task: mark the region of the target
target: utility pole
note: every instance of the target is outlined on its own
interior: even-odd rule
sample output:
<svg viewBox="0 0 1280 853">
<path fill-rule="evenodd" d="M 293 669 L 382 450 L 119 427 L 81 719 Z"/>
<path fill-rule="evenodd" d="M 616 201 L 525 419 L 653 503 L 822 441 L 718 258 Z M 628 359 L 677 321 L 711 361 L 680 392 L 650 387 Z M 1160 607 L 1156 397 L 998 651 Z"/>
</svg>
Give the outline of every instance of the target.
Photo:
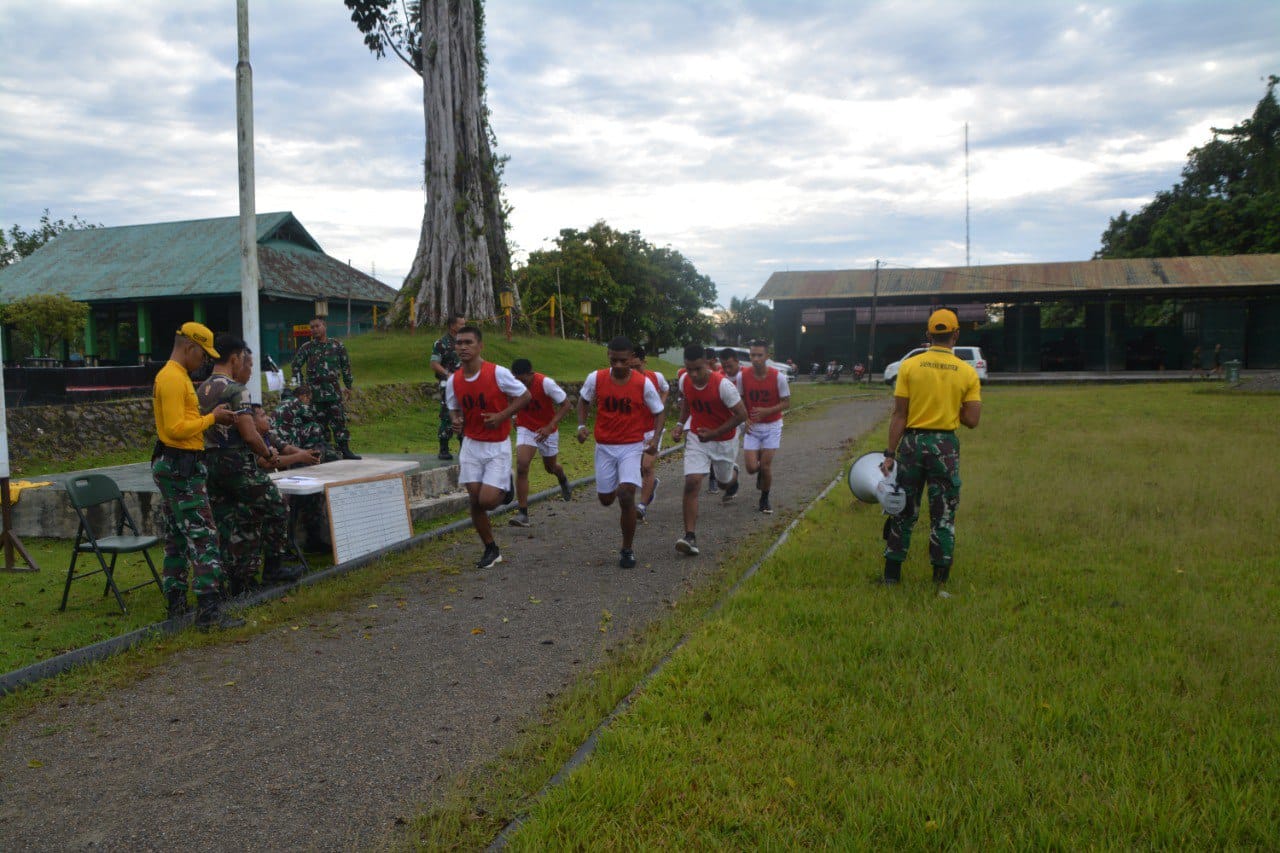
<svg viewBox="0 0 1280 853">
<path fill-rule="evenodd" d="M 260 278 L 257 251 L 253 133 L 252 73 L 249 57 L 248 0 L 237 0 L 237 26 L 238 60 L 236 68 L 236 103 L 238 150 L 240 246 L 242 329 L 243 338 L 256 355 L 247 389 L 251 402 L 262 402 L 260 363 L 262 358 L 259 312 L 259 284 Z"/>
<path fill-rule="evenodd" d="M 868 383 L 871 382 L 874 364 L 874 354 L 876 323 L 876 314 L 878 298 L 878 285 L 880 260 L 876 258 L 873 279 L 873 297 L 871 309 L 867 364 L 867 371 Z"/>
<path fill-rule="evenodd" d="M 969 183 L 969 156 L 968 123 L 966 122 L 964 126 L 965 181 L 966 196 L 965 215 L 966 237 L 966 267 L 970 267 L 970 206 Z"/>
</svg>

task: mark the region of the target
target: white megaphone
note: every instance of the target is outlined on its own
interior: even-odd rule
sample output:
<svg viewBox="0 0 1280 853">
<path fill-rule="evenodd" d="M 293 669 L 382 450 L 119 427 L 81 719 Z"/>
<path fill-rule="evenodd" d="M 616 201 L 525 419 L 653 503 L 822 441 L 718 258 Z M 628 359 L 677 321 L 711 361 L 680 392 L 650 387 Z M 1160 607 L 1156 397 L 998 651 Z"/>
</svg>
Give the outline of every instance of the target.
<svg viewBox="0 0 1280 853">
<path fill-rule="evenodd" d="M 898 515 L 905 509 L 907 501 L 907 494 L 897 483 L 898 465 L 895 463 L 889 474 L 884 476 L 876 486 L 876 496 L 885 513 L 889 515 Z"/>
</svg>

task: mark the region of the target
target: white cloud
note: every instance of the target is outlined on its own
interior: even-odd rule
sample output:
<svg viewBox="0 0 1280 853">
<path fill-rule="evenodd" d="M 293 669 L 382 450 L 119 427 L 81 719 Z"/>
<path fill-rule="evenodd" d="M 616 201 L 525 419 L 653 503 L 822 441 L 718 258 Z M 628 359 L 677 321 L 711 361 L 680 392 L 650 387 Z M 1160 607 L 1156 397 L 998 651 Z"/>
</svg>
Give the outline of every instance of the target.
<svg viewBox="0 0 1280 853">
<path fill-rule="evenodd" d="M 720 286 L 720 300 L 754 294 L 772 269 L 865 266 L 878 257 L 913 266 L 964 261 L 963 125 L 970 123 L 970 192 L 975 260 L 1088 258 L 1112 214 L 1135 208 L 1176 180 L 1188 150 L 1209 140 L 1209 127 L 1234 125 L 1250 113 L 1274 67 L 1280 22 L 1271 2 L 1011 4 L 994 0 L 900 4 L 827 2 L 708 4 L 631 1 L 604 4 L 491 0 L 486 4 L 489 101 L 513 206 L 512 237 L 527 252 L 564 227 L 584 227 L 599 219 L 683 251 Z M 234 8 L 219 0 L 50 2 L 34 17 L 14 4 L 0 4 L 0 154 L 6 165 L 0 224 L 33 224 L 41 210 L 113 224 L 235 214 Z M 375 61 L 339 3 L 276 0 L 251 4 L 258 209 L 291 209 L 330 253 L 397 284 L 411 262 L 421 221 L 423 132 L 420 80 L 395 59 Z"/>
</svg>

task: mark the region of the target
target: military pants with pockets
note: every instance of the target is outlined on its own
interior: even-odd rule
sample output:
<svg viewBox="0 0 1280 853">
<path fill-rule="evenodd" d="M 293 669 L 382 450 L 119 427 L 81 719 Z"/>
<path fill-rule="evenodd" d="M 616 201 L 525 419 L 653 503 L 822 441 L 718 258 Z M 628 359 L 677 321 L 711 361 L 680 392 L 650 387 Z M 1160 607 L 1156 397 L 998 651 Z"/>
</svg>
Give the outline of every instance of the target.
<svg viewBox="0 0 1280 853">
<path fill-rule="evenodd" d="M 896 452 L 897 483 L 907 494 L 907 505 L 900 514 L 887 518 L 884 530 L 886 560 L 903 563 L 908 555 L 913 528 L 919 516 L 922 497 L 927 489 L 931 524 L 929 551 L 931 565 L 948 570 L 952 563 L 955 543 L 955 518 L 960 499 L 961 481 L 959 468 L 960 450 L 958 437 L 952 431 L 929 431 L 908 429 L 904 434 Z"/>
<path fill-rule="evenodd" d="M 164 534 L 163 584 L 166 595 L 172 590 L 187 590 L 189 576 L 196 596 L 219 592 L 223 573 L 219 549 L 219 540 L 206 489 L 207 468 L 193 456 L 184 459 L 161 456 L 153 461 L 152 474 L 161 496 L 159 507 L 161 526 Z"/>
<path fill-rule="evenodd" d="M 313 401 L 312 406 L 316 420 L 321 428 L 321 432 L 329 446 L 340 449 L 349 447 L 351 435 L 349 431 L 343 403 L 341 399 L 333 401 Z"/>
<path fill-rule="evenodd" d="M 219 536 L 224 567 L 228 578 L 243 586 L 252 582 L 258 572 L 264 555 L 274 557 L 287 554 L 287 509 L 282 496 L 265 471 L 256 465 L 253 454 L 246 449 L 242 452 L 230 451 L 210 455 L 209 489 L 211 505 Z"/>
</svg>

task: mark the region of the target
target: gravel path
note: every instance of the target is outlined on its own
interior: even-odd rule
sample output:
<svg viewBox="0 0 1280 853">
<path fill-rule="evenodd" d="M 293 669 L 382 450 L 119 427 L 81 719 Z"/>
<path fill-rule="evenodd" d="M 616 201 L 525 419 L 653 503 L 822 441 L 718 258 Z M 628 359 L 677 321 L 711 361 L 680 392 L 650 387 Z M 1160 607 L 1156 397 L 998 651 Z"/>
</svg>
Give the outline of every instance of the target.
<svg viewBox="0 0 1280 853">
<path fill-rule="evenodd" d="M 605 645 L 650 622 L 714 569 L 717 557 L 744 530 L 783 522 L 834 477 L 843 449 L 888 413 L 882 400 L 833 402 L 788 425 L 776 465 L 773 518 L 757 513 L 754 485 L 745 481 L 738 501 L 723 506 L 717 496 L 703 496 L 698 533 L 701 557 L 681 557 L 672 546 L 680 531 L 681 457 L 672 457 L 661 465 L 662 491 L 637 539 L 638 570 L 617 568 L 617 509 L 599 507 L 592 489 L 581 490 L 572 504 L 549 502 L 533 507 L 533 529 L 495 528 L 506 561 L 487 571 L 470 569 L 480 550 L 473 533 L 459 535 L 449 553 L 467 570 L 451 577 L 428 571 L 350 608 L 234 643 L 179 654 L 144 680 L 98 699 L 44 706 L 7 731 L 0 749 L 0 850 L 128 849 L 350 849 L 378 845 L 418 803 L 435 799 L 452 774 L 488 759 L 514 739 L 522 722 L 602 657 Z M 613 614 L 607 636 L 598 630 L 605 609 Z"/>
</svg>

